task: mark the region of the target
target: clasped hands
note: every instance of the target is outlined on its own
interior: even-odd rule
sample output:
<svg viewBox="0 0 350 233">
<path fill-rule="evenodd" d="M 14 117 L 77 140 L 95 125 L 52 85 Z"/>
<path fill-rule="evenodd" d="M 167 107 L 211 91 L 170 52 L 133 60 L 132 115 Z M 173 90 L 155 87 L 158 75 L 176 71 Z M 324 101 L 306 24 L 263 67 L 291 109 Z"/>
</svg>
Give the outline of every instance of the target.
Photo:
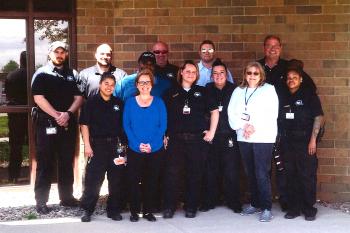
<svg viewBox="0 0 350 233">
<path fill-rule="evenodd" d="M 140 151 L 144 153 L 151 153 L 152 149 L 151 151 L 151 145 L 149 143 L 145 144 L 146 143 L 141 143 L 139 147 Z"/>
<path fill-rule="evenodd" d="M 55 118 L 56 123 L 60 126 L 67 128 L 68 126 L 68 122 L 70 117 L 68 113 L 69 112 L 62 112 L 56 111 L 57 115 Z"/>
<path fill-rule="evenodd" d="M 244 132 L 243 135 L 245 139 L 249 139 L 251 135 L 255 132 L 255 129 L 253 125 L 249 124 L 245 124 L 243 128 Z"/>
</svg>

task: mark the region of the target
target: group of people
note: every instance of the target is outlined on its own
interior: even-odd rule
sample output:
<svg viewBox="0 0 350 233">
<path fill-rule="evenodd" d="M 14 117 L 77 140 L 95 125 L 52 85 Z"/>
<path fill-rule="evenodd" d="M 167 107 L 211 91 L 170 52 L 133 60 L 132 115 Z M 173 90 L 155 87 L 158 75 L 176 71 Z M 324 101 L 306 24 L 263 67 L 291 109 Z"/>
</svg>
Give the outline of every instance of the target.
<svg viewBox="0 0 350 233">
<path fill-rule="evenodd" d="M 270 34 L 264 41 L 265 58 L 247 64 L 243 71 L 242 82 L 237 86 L 225 64 L 215 56 L 215 44 L 209 40 L 204 40 L 199 47 L 199 64 L 187 59 L 180 67 L 168 63 L 169 48 L 165 42 L 156 42 L 151 51 L 143 52 L 138 59 L 138 71 L 130 75 L 112 65 L 112 48 L 106 44 L 98 46 L 95 53 L 96 64 L 78 73 L 67 66 L 68 49 L 66 44 L 58 41 L 51 44 L 49 51 L 49 61 L 47 65 L 38 69 L 32 78 L 32 91 L 37 110 L 35 115 L 37 163 L 35 187 L 36 208 L 39 213 L 45 214 L 50 211 L 46 204 L 48 199 L 54 162 L 57 154 L 59 197 L 63 206 L 81 206 L 84 211 L 81 222 L 89 222 L 99 197 L 100 188 L 107 172 L 108 183 L 107 217 L 117 221 L 122 220 L 121 212 L 128 201 L 131 222 L 139 221 L 139 214 L 148 221 L 157 221 L 153 213 L 162 207 L 164 218 L 173 218 L 180 200 L 184 203 L 183 207 L 186 218 L 195 218 L 198 211 L 207 211 L 216 207 L 223 196 L 223 203 L 234 212 L 243 215 L 260 213 L 259 221 L 267 222 L 272 220 L 271 165 L 276 138 L 280 138 L 280 149 L 283 167 L 277 171 L 277 181 L 281 207 L 286 211 L 285 218 L 292 219 L 304 213 L 306 220 L 314 220 L 317 210 L 314 206 L 316 197 L 316 180 L 317 160 L 316 153 L 317 137 L 324 121 L 322 108 L 312 79 L 303 71 L 302 62 L 297 60 L 287 61 L 280 58 L 282 47 L 280 38 Z M 80 202 L 73 197 L 73 159 L 78 122 L 84 143 L 84 153 L 87 161 L 84 179 L 84 189 Z M 241 160 L 249 182 L 250 204 L 242 208 L 240 189 L 240 172 Z M 79 122 L 76 116 L 81 107 Z"/>
</svg>

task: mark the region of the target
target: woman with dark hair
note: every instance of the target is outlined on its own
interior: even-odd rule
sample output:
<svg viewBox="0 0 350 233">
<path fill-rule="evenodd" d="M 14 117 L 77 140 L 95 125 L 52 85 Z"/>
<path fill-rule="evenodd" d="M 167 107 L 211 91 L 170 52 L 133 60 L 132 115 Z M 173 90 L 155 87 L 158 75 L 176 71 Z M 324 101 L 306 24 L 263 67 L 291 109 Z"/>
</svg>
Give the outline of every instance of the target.
<svg viewBox="0 0 350 233">
<path fill-rule="evenodd" d="M 80 117 L 80 127 L 84 144 L 84 153 L 88 160 L 86 167 L 85 180 L 84 179 L 85 188 L 81 200 L 81 206 L 84 210 L 84 214 L 81 219 L 82 222 L 90 222 L 92 214 L 95 208 L 98 199 L 101 186 L 105 177 L 105 173 L 107 172 L 109 194 L 107 204 L 107 216 L 113 220 L 119 221 L 123 219 L 120 214 L 122 202 L 122 196 L 123 178 L 125 170 L 125 160 L 118 149 L 122 134 L 122 101 L 112 95 L 115 85 L 115 77 L 110 73 L 104 73 L 100 80 L 99 93 L 88 98 L 82 109 Z"/>
<path fill-rule="evenodd" d="M 281 133 L 281 151 L 285 166 L 287 177 L 288 211 L 284 218 L 291 219 L 296 218 L 303 212 L 306 221 L 311 221 L 315 220 L 317 210 L 314 206 L 316 199 L 316 186 L 317 158 L 316 154 L 317 142 L 317 138 L 324 121 L 323 112 L 320 100 L 315 91 L 315 86 L 309 83 L 303 81 L 303 74 L 302 67 L 292 62 L 287 69 L 287 78 L 286 83 L 288 87 L 289 91 L 286 95 L 280 98 L 280 103 L 279 126 Z"/>
<path fill-rule="evenodd" d="M 242 85 L 234 90 L 228 108 L 228 116 L 230 125 L 232 129 L 236 130 L 239 146 L 245 171 L 247 175 L 251 194 L 251 204 L 242 210 L 242 215 L 247 215 L 262 211 L 259 220 L 263 222 L 271 221 L 273 216 L 271 212 L 272 204 L 272 200 L 270 176 L 272 153 L 273 146 L 277 135 L 278 99 L 275 89 L 272 85 L 265 83 L 265 75 L 263 67 L 257 62 L 251 62 L 244 68 Z"/>
<path fill-rule="evenodd" d="M 164 154 L 163 138 L 166 130 L 167 118 L 166 108 L 162 99 L 151 95 L 151 91 L 154 84 L 154 77 L 152 71 L 148 69 L 144 69 L 138 73 L 135 82 L 139 94 L 126 100 L 123 116 L 123 126 L 128 139 L 128 143 L 129 147 L 127 152 L 128 158 L 128 174 L 130 197 L 130 213 L 131 211 L 130 221 L 135 222 L 139 220 L 138 214 L 141 210 L 141 201 L 143 204 L 143 217 L 149 221 L 157 221 L 152 212 L 155 208 L 154 203 L 154 193 L 158 185 L 160 171 Z"/>
<path fill-rule="evenodd" d="M 215 103 L 208 98 L 205 88 L 195 85 L 199 77 L 198 66 L 192 61 L 185 61 L 180 68 L 177 79 L 179 84 L 169 90 L 165 97 L 168 113 L 168 129 L 167 134 L 169 139 L 168 144 L 164 183 L 164 207 L 163 218 L 172 218 L 175 210 L 177 201 L 181 170 L 185 169 L 185 217 L 190 218 L 195 218 L 199 202 L 201 182 L 205 163 L 207 156 L 209 143 L 213 140 L 217 125 L 219 116 L 219 112 Z"/>
<path fill-rule="evenodd" d="M 236 86 L 227 80 L 227 67 L 220 59 L 216 59 L 212 66 L 212 73 L 211 75 L 213 82 L 207 84 L 206 87 L 209 97 L 215 102 L 220 114 L 217 130 L 210 149 L 206 166 L 206 187 L 203 193 L 203 203 L 199 210 L 202 211 L 206 211 L 215 207 L 219 201 L 221 194 L 221 187 L 223 188 L 224 200 L 226 205 L 236 213 L 241 213 L 241 207 L 239 185 L 240 155 L 237 140 L 237 136 L 235 131 L 231 129 L 228 121 L 227 108 L 232 94 Z"/>
</svg>

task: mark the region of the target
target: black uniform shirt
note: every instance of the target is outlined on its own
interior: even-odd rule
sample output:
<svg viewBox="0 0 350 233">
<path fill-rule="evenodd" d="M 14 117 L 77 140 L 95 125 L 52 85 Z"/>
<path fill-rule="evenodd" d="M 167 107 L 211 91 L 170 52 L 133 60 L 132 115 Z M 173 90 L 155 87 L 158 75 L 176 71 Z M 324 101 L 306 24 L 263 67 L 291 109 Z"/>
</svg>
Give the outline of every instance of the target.
<svg viewBox="0 0 350 233">
<path fill-rule="evenodd" d="M 307 131 L 309 133 L 313 132 L 312 131 L 315 116 L 324 115 L 322 108 L 320 100 L 316 93 L 312 90 L 304 88 L 300 88 L 297 92 L 293 94 L 289 93 L 280 98 L 279 124 L 280 129 L 284 130 Z M 294 113 L 293 119 L 287 119 L 286 114 L 289 113 Z"/>
<path fill-rule="evenodd" d="M 77 79 L 72 69 L 66 68 L 59 70 L 49 63 L 49 64 L 41 68 L 34 74 L 33 78 L 34 80 L 32 84 L 32 95 L 43 95 L 47 101 L 51 104 L 54 109 L 58 111 L 67 111 L 73 102 L 74 100 L 74 96 L 82 95 L 77 86 Z"/>
<path fill-rule="evenodd" d="M 95 138 L 106 138 L 111 137 L 113 138 L 121 136 L 122 128 L 122 112 L 123 108 L 122 101 L 118 98 L 111 96 L 110 100 L 106 101 L 99 95 L 101 94 L 97 94 L 88 98 L 88 99 L 83 106 L 80 117 L 79 123 L 83 125 L 87 125 L 89 128 L 90 137 Z"/>
<path fill-rule="evenodd" d="M 235 131 L 231 129 L 231 128 L 228 121 L 228 116 L 227 109 L 233 92 L 236 87 L 236 85 L 226 81 L 226 85 L 222 88 L 224 89 L 221 90 L 214 86 L 216 85 L 213 83 L 208 83 L 206 86 L 209 98 L 213 99 L 218 107 L 222 105 L 222 109 L 220 112 L 220 116 L 217 129 L 215 134 L 235 134 Z"/>
<path fill-rule="evenodd" d="M 204 87 L 193 85 L 188 92 L 183 89 L 180 85 L 176 85 L 168 91 L 168 92 L 165 96 L 165 102 L 167 106 L 168 114 L 168 134 L 179 133 L 201 133 L 209 128 L 209 124 L 210 112 L 218 108 L 215 102 L 209 98 Z M 185 103 L 190 109 L 190 114 L 183 114 Z"/>
<path fill-rule="evenodd" d="M 173 86 L 176 82 L 177 75 L 178 71 L 179 68 L 175 65 L 168 63 L 167 64 L 167 65 L 163 67 L 161 67 L 157 65 L 155 67 L 155 75 L 160 78 L 165 79 L 170 81 Z"/>
<path fill-rule="evenodd" d="M 274 86 L 275 86 L 276 92 L 278 96 L 282 95 L 284 92 L 288 92 L 288 89 L 286 85 L 286 73 L 288 62 L 288 61 L 283 59 L 279 59 L 278 63 L 273 67 L 271 69 L 265 62 L 265 58 L 262 59 L 258 61 L 262 66 L 264 69 L 266 77 L 266 82 Z"/>
</svg>

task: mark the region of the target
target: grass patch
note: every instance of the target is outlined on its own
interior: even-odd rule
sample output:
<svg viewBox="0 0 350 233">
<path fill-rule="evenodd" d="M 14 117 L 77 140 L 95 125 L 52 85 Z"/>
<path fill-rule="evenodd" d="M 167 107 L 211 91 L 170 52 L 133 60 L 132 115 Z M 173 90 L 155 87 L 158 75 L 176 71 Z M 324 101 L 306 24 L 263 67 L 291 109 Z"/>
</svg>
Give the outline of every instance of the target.
<svg viewBox="0 0 350 233">
<path fill-rule="evenodd" d="M 29 213 L 24 216 L 25 219 L 30 220 L 37 219 L 38 218 L 36 213 L 32 212 Z"/>
<path fill-rule="evenodd" d="M 8 119 L 7 115 L 3 116 L 0 116 L 0 138 L 3 137 L 8 137 L 9 130 L 8 129 Z"/>
</svg>

